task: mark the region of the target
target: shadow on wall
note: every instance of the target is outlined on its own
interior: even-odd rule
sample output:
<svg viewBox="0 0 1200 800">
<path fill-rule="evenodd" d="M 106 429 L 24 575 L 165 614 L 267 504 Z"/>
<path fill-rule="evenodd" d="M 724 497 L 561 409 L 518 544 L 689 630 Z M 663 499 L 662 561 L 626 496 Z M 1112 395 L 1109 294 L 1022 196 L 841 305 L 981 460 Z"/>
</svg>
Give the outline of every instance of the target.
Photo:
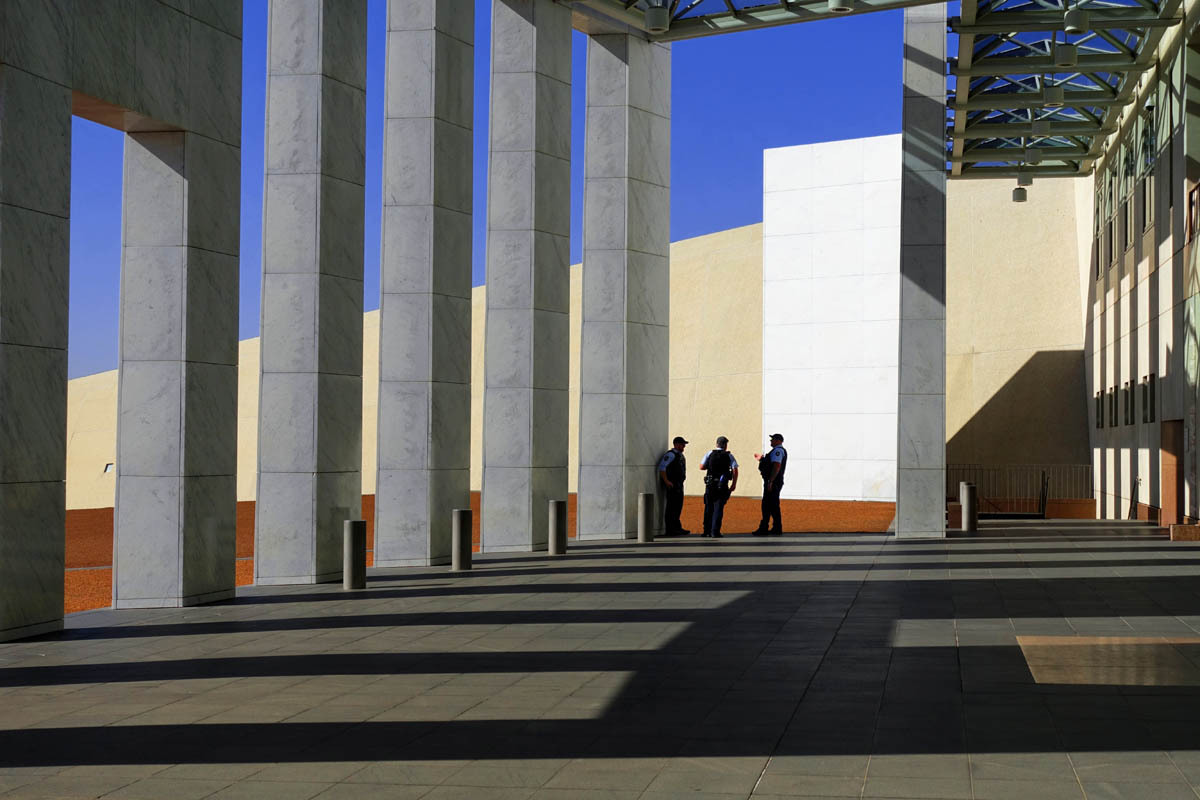
<svg viewBox="0 0 1200 800">
<path fill-rule="evenodd" d="M 1091 462 L 1088 428 L 1088 412 L 1083 349 L 1037 351 L 947 442 L 947 463 L 995 465 L 1018 464 L 1085 464 Z"/>
</svg>

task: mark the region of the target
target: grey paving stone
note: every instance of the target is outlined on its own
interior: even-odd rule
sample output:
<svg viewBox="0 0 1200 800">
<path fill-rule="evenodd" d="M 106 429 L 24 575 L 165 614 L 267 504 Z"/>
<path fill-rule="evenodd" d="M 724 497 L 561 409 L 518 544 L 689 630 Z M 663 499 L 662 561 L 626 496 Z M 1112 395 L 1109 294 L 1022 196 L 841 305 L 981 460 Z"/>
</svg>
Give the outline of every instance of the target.
<svg viewBox="0 0 1200 800">
<path fill-rule="evenodd" d="M 115 800 L 159 800 L 164 797 L 173 800 L 202 800 L 230 785 L 229 780 L 201 780 L 170 778 L 145 778 L 137 781 L 103 796 Z"/>
<path fill-rule="evenodd" d="M 973 782 L 974 797 L 978 800 L 1026 800 L 1033 798 L 1048 800 L 1080 800 L 1084 795 L 1079 783 L 1075 780 L 1046 778 L 1041 780 L 976 778 Z"/>
<path fill-rule="evenodd" d="M 1193 800 L 1197 796 L 1192 787 L 1185 783 L 1090 782 L 1085 781 L 1082 785 L 1088 800 Z"/>
<path fill-rule="evenodd" d="M 878 798 L 920 798 L 924 799 L 939 798 L 954 800 L 971 797 L 971 782 L 969 778 L 920 778 L 887 776 L 875 778 L 868 776 L 862 796 Z"/>
<path fill-rule="evenodd" d="M 211 795 L 212 800 L 309 800 L 329 788 L 332 783 L 265 781 L 245 780 L 229 786 Z"/>
</svg>

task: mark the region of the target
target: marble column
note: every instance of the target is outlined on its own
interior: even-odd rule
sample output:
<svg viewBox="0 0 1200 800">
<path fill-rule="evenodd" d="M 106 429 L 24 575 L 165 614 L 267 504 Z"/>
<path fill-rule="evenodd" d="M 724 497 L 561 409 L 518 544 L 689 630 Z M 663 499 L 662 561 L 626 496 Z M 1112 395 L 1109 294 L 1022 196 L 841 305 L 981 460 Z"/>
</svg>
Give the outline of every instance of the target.
<svg viewBox="0 0 1200 800">
<path fill-rule="evenodd" d="M 240 158 L 238 147 L 195 134 L 172 131 L 128 134 L 124 154 L 123 243 L 113 597 L 115 608 L 184 606 L 232 597 L 235 590 L 236 485 Z"/>
<path fill-rule="evenodd" d="M 656 490 L 655 464 L 668 439 L 668 376 L 671 45 L 651 43 L 628 34 L 589 36 L 587 67 L 587 120 L 585 169 L 580 426 L 577 535 L 580 539 L 636 537 L 638 494 Z"/>
<path fill-rule="evenodd" d="M 473 6 L 436 0 L 394 0 L 388 11 L 381 280 L 375 566 L 444 565 L 451 559 L 451 510 L 469 507 L 472 248 Z"/>
<path fill-rule="evenodd" d="M 366 0 L 272 0 L 270 6 L 264 204 L 261 364 L 255 570 L 258 584 L 310 583 L 341 579 L 342 522 L 361 515 L 361 446 Z"/>
<path fill-rule="evenodd" d="M 483 486 L 481 530 L 483 552 L 543 550 L 547 547 L 549 499 L 567 499 L 568 442 L 569 268 L 571 79 L 571 9 L 550 0 L 493 0 L 485 363 Z"/>
<path fill-rule="evenodd" d="M 946 218 L 945 127 L 945 4 L 905 8 L 904 14 L 903 117 L 900 320 L 896 536 L 903 538 L 945 537 L 945 222 Z"/>
<path fill-rule="evenodd" d="M 59 82 L 40 77 L 28 71 L 0 64 L 0 642 L 61 629 L 63 614 L 68 306 L 71 90 Z M 22 41 L 41 41 L 27 30 Z"/>
</svg>

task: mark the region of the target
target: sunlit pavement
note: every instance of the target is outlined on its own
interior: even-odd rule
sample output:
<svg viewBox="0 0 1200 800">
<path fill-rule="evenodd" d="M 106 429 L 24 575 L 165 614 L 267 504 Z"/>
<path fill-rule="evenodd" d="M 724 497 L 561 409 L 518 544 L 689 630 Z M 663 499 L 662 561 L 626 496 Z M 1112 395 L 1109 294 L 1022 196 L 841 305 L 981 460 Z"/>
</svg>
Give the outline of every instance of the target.
<svg viewBox="0 0 1200 800">
<path fill-rule="evenodd" d="M 566 555 L 478 556 L 473 573 L 452 576 L 443 569 L 370 571 L 368 590 L 347 594 L 337 585 L 242 590 L 234 603 L 182 610 L 89 613 L 71 617 L 64 635 L 0 646 L 0 791 L 3 797 L 256 798 L 731 798 L 803 796 L 925 798 L 1195 798 L 1200 773 L 1200 544 L 1172 543 L 1152 529 L 1066 523 L 988 528 L 977 538 L 898 543 L 884 535 L 815 534 L 577 545 Z"/>
</svg>

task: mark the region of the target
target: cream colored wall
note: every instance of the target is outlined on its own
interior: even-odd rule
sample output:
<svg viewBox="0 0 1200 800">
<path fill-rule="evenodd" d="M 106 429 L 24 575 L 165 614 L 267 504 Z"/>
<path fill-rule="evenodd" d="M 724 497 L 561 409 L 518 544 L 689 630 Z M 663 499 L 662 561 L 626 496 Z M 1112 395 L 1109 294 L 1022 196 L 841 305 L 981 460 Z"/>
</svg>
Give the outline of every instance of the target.
<svg viewBox="0 0 1200 800">
<path fill-rule="evenodd" d="M 720 434 L 730 438 L 729 450 L 742 462 L 741 482 L 735 494 L 749 496 L 762 495 L 752 454 L 762 450 L 762 224 L 757 224 L 673 243 L 671 252 L 670 365 L 669 414 L 671 436 L 682 435 L 691 442 L 692 476 L 686 485 L 689 493 L 702 494 L 703 486 L 698 473 L 699 460 Z"/>
<path fill-rule="evenodd" d="M 672 244 L 670 428 L 694 441 L 693 450 L 706 449 L 717 434 L 725 434 L 731 438 L 731 449 L 745 461 L 760 447 L 761 389 L 761 225 L 754 225 Z M 115 473 L 103 474 L 104 464 L 115 462 L 116 370 L 69 382 L 67 508 L 109 507 L 114 503 Z M 257 422 L 259 375 L 259 338 L 240 341 L 238 416 L 238 500 L 253 500 L 256 494 Z M 378 310 L 364 314 L 362 493 L 375 493 L 379 326 Z M 486 289 L 476 286 L 472 299 L 472 418 L 471 489 L 479 490 L 482 472 L 483 366 Z M 575 492 L 578 468 L 579 358 L 581 323 L 581 267 L 570 268 L 569 491 Z M 701 324 L 706 314 L 717 314 L 718 331 Z M 753 494 L 754 482 L 745 483 L 747 493 Z M 699 489 L 700 481 L 692 480 L 692 489 Z"/>
<path fill-rule="evenodd" d="M 1090 463 L 1084 354 L 1085 291 L 1080 284 L 1080 263 L 1090 256 L 1091 178 L 1040 180 L 1030 187 L 1026 204 L 1011 202 L 1012 180 L 961 180 L 948 182 L 947 261 L 947 459 L 949 463 Z M 1077 209 L 1081 197 L 1088 207 Z"/>
<path fill-rule="evenodd" d="M 68 385 L 67 430 L 67 461 L 66 502 L 68 509 L 113 507 L 115 494 L 115 471 L 104 473 L 105 464 L 115 463 L 116 438 L 115 429 L 117 402 L 117 372 L 113 370 L 71 380 Z"/>
</svg>

